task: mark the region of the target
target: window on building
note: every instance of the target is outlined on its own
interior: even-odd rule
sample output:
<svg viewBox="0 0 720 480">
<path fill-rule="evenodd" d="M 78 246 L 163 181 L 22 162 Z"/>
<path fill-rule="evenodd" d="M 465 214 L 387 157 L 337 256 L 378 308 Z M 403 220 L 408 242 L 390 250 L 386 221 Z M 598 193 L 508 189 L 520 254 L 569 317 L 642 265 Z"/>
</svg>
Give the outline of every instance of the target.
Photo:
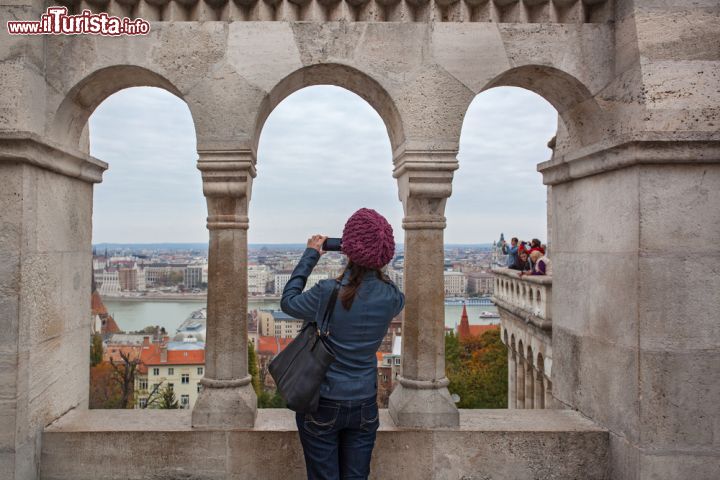
<svg viewBox="0 0 720 480">
<path fill-rule="evenodd" d="M 168 369 L 168 375 L 174 375 L 174 368 L 170 367 Z"/>
<path fill-rule="evenodd" d="M 146 408 L 147 404 L 147 398 L 140 398 L 139 400 L 139 404 L 140 408 Z"/>
<path fill-rule="evenodd" d="M 174 389 L 174 383 L 168 383 L 168 389 L 171 391 L 175 390 Z"/>
<path fill-rule="evenodd" d="M 202 388 L 202 385 L 199 383 L 197 383 L 197 392 L 200 393 Z"/>
<path fill-rule="evenodd" d="M 153 375 L 158 376 L 159 376 L 159 368 L 153 368 L 152 373 L 153 371 Z"/>
<path fill-rule="evenodd" d="M 203 367 L 198 367 L 197 370 L 197 374 L 199 375 L 203 375 Z"/>
<path fill-rule="evenodd" d="M 180 402 L 181 408 L 188 408 L 189 406 L 189 395 L 183 394 L 181 397 Z"/>
<path fill-rule="evenodd" d="M 139 383 L 139 389 L 142 390 L 147 390 L 148 384 L 147 380 L 140 380 Z"/>
<path fill-rule="evenodd" d="M 159 385 L 160 384 L 154 383 L 153 386 L 153 390 L 157 390 Z"/>
<path fill-rule="evenodd" d="M 189 374 L 182 374 L 181 377 L 181 383 L 184 384 L 189 384 Z"/>
<path fill-rule="evenodd" d="M 395 357 L 395 365 L 399 365 L 401 364 L 401 360 L 398 356 L 396 359 Z"/>
</svg>

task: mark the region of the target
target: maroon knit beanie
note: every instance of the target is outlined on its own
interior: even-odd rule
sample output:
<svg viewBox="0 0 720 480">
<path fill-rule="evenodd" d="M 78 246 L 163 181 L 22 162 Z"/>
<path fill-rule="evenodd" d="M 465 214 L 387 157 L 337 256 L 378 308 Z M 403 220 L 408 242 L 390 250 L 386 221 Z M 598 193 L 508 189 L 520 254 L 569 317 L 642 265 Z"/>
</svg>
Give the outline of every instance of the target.
<svg viewBox="0 0 720 480">
<path fill-rule="evenodd" d="M 347 221 L 344 227 L 342 238 L 342 250 L 353 263 L 370 268 L 380 269 L 391 261 L 394 256 L 395 246 L 392 227 L 385 218 L 373 209 L 361 208 L 354 213 Z"/>
</svg>

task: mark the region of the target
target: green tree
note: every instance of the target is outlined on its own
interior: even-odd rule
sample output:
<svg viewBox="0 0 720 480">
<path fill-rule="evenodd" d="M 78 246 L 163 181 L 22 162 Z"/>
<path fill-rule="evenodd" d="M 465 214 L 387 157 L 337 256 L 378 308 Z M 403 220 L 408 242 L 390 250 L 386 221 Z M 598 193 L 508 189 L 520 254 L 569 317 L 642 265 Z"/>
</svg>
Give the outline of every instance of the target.
<svg viewBox="0 0 720 480">
<path fill-rule="evenodd" d="M 158 408 L 163 409 L 179 409 L 178 403 L 174 394 L 174 390 L 168 385 L 166 385 L 161 392 L 160 399 L 158 404 Z"/>
<path fill-rule="evenodd" d="M 501 342 L 499 328 L 484 332 L 481 336 L 475 336 L 461 340 L 454 335 L 446 335 L 446 373 L 450 382 L 449 391 L 460 396 L 458 408 L 507 408 L 507 351 L 505 345 Z"/>
<path fill-rule="evenodd" d="M 102 336 L 99 334 L 93 334 L 91 339 L 90 360 L 90 365 L 94 367 L 95 366 L 102 362 L 103 349 Z"/>
<path fill-rule="evenodd" d="M 252 385 L 255 391 L 257 397 L 259 398 L 262 392 L 262 387 L 261 387 L 259 371 L 257 363 L 257 359 L 255 350 L 252 344 L 248 344 L 248 370 L 251 375 L 252 379 Z"/>
<path fill-rule="evenodd" d="M 270 392 L 266 391 L 262 391 L 258 398 L 258 408 L 286 408 L 286 403 L 280 394 L 276 391 Z"/>
</svg>

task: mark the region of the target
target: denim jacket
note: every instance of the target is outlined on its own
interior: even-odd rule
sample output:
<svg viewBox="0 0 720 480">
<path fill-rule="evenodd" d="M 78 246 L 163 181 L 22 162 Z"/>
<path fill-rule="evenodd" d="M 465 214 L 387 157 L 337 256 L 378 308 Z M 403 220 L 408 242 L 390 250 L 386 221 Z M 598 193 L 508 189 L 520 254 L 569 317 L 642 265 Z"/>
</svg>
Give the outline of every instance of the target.
<svg viewBox="0 0 720 480">
<path fill-rule="evenodd" d="M 369 397 L 377 393 L 377 352 L 392 319 L 400 313 L 404 306 L 405 296 L 394 283 L 387 283 L 377 277 L 375 272 L 368 272 L 364 277 L 349 312 L 342 305 L 339 295 L 330 322 L 328 340 L 337 358 L 329 367 L 320 390 L 321 397 L 339 400 L 351 400 Z M 323 279 L 307 291 L 303 292 L 308 277 L 320 258 L 320 253 L 312 248 L 306 248 L 284 289 L 281 301 L 281 310 L 287 314 L 307 322 L 314 320 L 320 325 L 331 293 L 335 285 L 335 279 Z M 349 271 L 346 271 L 340 285 L 346 285 L 349 281 Z"/>
</svg>

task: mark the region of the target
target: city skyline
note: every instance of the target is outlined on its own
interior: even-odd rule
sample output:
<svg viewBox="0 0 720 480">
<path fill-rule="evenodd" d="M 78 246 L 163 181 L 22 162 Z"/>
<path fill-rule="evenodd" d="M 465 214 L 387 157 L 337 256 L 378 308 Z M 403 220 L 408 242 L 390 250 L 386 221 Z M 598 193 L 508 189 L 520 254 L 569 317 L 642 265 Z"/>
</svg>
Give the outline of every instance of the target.
<svg viewBox="0 0 720 480">
<path fill-rule="evenodd" d="M 258 244 L 301 243 L 314 232 L 340 237 L 345 219 L 357 208 L 368 207 L 380 211 L 392 223 L 397 243 L 403 243 L 402 210 L 392 173 L 390 146 L 384 124 L 373 108 L 358 96 L 339 87 L 321 86 L 302 89 L 281 102 L 268 119 L 263 130 L 258 151 L 258 177 L 254 180 L 250 213 L 249 243 Z M 93 243 L 207 243 L 206 212 L 199 172 L 195 169 L 196 149 L 194 128 L 189 110 L 183 101 L 158 88 L 142 87 L 120 91 L 101 104 L 90 119 L 91 154 L 111 164 L 102 184 L 96 186 L 93 225 Z M 550 150 L 545 146 L 556 130 L 556 112 L 546 101 L 529 91 L 507 87 L 481 93 L 468 108 L 460 142 L 459 163 L 446 209 L 445 244 L 489 244 L 503 232 L 506 236 L 537 237 L 545 241 L 546 223 L 545 189 L 534 165 L 549 158 Z"/>
</svg>

